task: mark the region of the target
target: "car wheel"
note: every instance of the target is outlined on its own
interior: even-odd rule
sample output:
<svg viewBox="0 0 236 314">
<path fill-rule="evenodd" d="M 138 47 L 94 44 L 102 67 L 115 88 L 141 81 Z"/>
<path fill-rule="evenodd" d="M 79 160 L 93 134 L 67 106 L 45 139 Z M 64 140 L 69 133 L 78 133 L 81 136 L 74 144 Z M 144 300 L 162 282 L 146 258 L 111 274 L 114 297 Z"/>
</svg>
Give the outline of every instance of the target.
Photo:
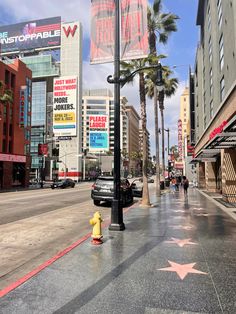
<svg viewBox="0 0 236 314">
<path fill-rule="evenodd" d="M 56 187 L 52 186 L 51 189 L 54 189 Z"/>
<path fill-rule="evenodd" d="M 94 205 L 99 206 L 100 205 L 100 201 L 98 200 L 94 200 L 93 203 L 94 201 Z"/>
</svg>

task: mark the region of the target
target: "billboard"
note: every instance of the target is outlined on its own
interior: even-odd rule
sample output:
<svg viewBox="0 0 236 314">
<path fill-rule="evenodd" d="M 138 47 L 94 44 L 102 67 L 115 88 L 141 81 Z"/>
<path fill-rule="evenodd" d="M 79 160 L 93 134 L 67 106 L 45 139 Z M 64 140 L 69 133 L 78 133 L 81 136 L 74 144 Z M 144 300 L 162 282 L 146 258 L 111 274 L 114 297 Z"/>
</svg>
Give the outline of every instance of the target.
<svg viewBox="0 0 236 314">
<path fill-rule="evenodd" d="M 35 20 L 27 22 L 4 26 L 0 26 L 0 37 L 1 53 L 30 50 L 37 48 L 50 47 L 55 46 L 59 46 L 61 42 L 61 17 L 55 17 L 51 18 L 43 19 L 39 20 Z"/>
<path fill-rule="evenodd" d="M 78 87 L 77 89 L 78 83 L 77 76 L 64 76 L 66 77 L 54 78 L 53 103 L 53 131 L 56 136 L 77 136 L 77 97 L 78 97 L 77 93 Z"/>
<path fill-rule="evenodd" d="M 147 0 L 120 0 L 121 14 L 121 60 L 128 60 L 147 57 L 148 53 L 148 41 L 147 18 Z M 90 58 L 91 64 L 110 62 L 114 62 L 114 41 L 115 19 L 115 4 L 114 0 L 91 0 L 91 45 L 90 49 L 91 53 Z"/>
<path fill-rule="evenodd" d="M 89 138 L 89 151 L 104 151 L 109 150 L 108 130 L 109 126 L 109 119 L 107 115 L 90 115 L 89 118 L 89 131 L 90 129 Z"/>
<path fill-rule="evenodd" d="M 101 151 L 107 150 L 109 149 L 108 142 L 108 133 L 106 132 L 100 132 L 96 131 L 98 132 L 90 132 L 89 142 L 90 144 L 90 151 L 94 151 L 94 150 L 98 151 L 103 150 Z"/>
</svg>

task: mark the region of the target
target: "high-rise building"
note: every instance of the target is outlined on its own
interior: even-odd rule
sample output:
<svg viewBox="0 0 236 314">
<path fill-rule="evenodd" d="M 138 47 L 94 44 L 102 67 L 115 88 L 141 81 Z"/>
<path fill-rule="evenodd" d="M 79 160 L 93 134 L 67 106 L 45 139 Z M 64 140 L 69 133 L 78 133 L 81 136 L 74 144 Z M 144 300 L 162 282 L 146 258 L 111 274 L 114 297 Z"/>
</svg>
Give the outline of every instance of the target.
<svg viewBox="0 0 236 314">
<path fill-rule="evenodd" d="M 113 95 L 111 91 L 107 89 L 96 89 L 86 90 L 86 88 L 83 92 L 82 117 L 82 126 L 83 130 L 82 135 L 82 145 L 83 149 L 88 149 L 92 153 L 99 153 L 114 152 L 114 99 Z M 126 106 L 128 102 L 125 97 L 121 97 L 120 106 L 121 104 L 120 115 L 120 126 L 121 132 L 120 145 L 121 151 L 124 150 L 128 151 L 128 117 L 126 111 Z M 93 137 L 96 136 L 96 133 L 102 134 L 104 139 L 99 146 L 99 142 L 97 139 L 96 144 L 98 146 L 93 146 L 92 143 Z M 92 125 L 90 121 L 94 121 L 99 122 L 105 119 L 105 117 L 107 122 L 105 126 L 98 125 L 96 126 Z"/>
<path fill-rule="evenodd" d="M 139 142 L 139 136 L 137 136 L 139 133 L 139 127 L 140 117 L 134 107 L 130 105 L 126 105 L 126 111 L 128 118 L 128 126 L 129 124 L 128 131 L 128 156 L 129 164 L 128 162 L 129 172 L 131 173 L 135 173 L 137 162 L 136 160 L 132 158 L 132 153 L 139 153 L 140 149 Z"/>
<path fill-rule="evenodd" d="M 211 191 L 217 191 L 222 192 L 224 200 L 231 202 L 236 202 L 236 171 L 235 167 L 236 157 L 236 66 L 236 1 L 210 0 L 199 0 L 197 16 L 197 24 L 200 28 L 200 41 L 197 49 L 194 80 L 195 131 L 195 159 L 198 163 L 198 170 L 199 175 L 198 179 L 200 187 L 204 187 Z"/>
<path fill-rule="evenodd" d="M 30 152 L 31 115 L 32 87 L 31 81 L 32 75 L 31 71 L 27 68 L 25 64 L 19 60 L 5 60 L 4 62 L 0 61 L 0 80 L 3 84 L 3 87 L 0 92 L 0 96 L 3 96 L 5 89 L 11 90 L 13 94 L 13 102 L 1 103 L 0 101 L 0 189 L 8 189 L 17 186 L 23 186 L 25 187 L 29 185 L 29 176 L 31 163 Z"/>
</svg>

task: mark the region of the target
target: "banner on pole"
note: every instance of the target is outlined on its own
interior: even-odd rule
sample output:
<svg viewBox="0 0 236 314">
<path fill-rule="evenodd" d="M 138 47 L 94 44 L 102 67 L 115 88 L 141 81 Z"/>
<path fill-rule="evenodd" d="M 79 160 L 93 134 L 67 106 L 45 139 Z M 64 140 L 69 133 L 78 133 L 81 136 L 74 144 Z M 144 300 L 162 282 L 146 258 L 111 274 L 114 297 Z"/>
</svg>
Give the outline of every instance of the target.
<svg viewBox="0 0 236 314">
<path fill-rule="evenodd" d="M 142 58 L 146 57 L 148 54 L 148 41 L 147 18 L 147 0 L 121 0 L 121 28 L 120 32 L 121 38 L 121 60 L 128 60 Z M 91 0 L 91 37 L 90 58 L 91 64 L 105 63 L 114 61 L 114 42 L 115 20 L 115 0 Z"/>
</svg>

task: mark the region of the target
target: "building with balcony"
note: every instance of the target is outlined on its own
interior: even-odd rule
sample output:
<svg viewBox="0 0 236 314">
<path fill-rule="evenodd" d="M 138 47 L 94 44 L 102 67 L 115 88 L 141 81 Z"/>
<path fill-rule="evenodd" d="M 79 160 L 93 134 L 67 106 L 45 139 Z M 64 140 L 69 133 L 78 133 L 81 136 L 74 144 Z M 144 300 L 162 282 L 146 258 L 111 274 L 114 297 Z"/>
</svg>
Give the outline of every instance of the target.
<svg viewBox="0 0 236 314">
<path fill-rule="evenodd" d="M 229 202 L 236 202 L 236 170 L 235 166 L 236 160 L 236 69 L 236 1 L 210 0 L 199 0 L 197 16 L 197 24 L 200 29 L 200 41 L 197 48 L 194 78 L 195 132 L 195 156 L 194 161 L 198 163 L 198 178 L 199 186 L 205 188 L 209 191 L 222 193 L 223 199 Z"/>
<path fill-rule="evenodd" d="M 7 89 L 11 90 L 13 94 L 13 102 L 8 102 L 0 101 L 0 189 L 9 189 L 18 186 L 27 187 L 29 184 L 29 178 L 31 163 L 30 151 L 31 117 L 32 85 L 32 72 L 21 60 L 17 59 L 15 60 L 5 60 L 4 62 L 0 61 L 0 80 L 3 84 L 3 87 L 0 92 L 0 96 L 4 95 L 4 90 Z"/>
</svg>

